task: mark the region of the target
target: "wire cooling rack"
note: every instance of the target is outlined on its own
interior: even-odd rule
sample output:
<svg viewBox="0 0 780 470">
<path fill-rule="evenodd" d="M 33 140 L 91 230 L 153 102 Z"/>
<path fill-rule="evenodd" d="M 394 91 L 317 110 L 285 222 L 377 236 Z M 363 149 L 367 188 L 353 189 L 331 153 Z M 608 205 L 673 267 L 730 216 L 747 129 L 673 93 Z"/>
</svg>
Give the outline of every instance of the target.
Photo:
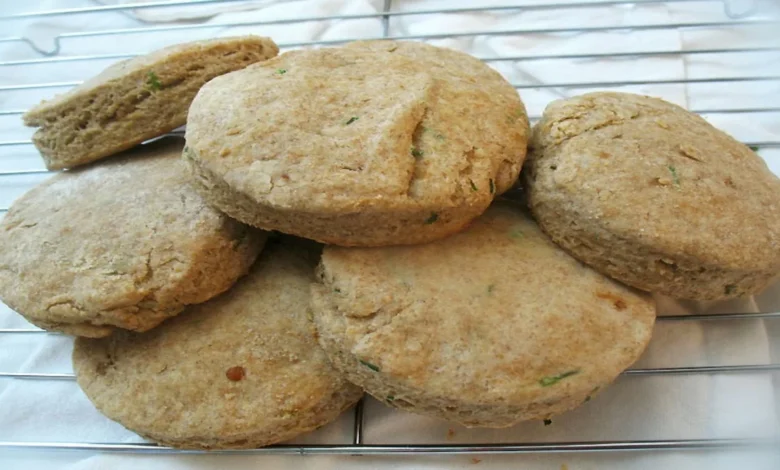
<svg viewBox="0 0 780 470">
<path fill-rule="evenodd" d="M 352 39 L 385 38 L 404 40 L 437 40 L 479 38 L 513 38 L 569 36 L 583 37 L 595 34 L 615 34 L 615 38 L 648 31 L 668 31 L 693 32 L 719 28 L 738 34 L 750 28 L 776 28 L 780 22 L 760 9 L 761 2 L 711 1 L 704 0 L 551 2 L 530 3 L 519 0 L 516 5 L 505 5 L 413 10 L 396 9 L 391 0 L 384 0 L 378 13 L 318 16 L 211 24 L 196 21 L 185 24 L 76 31 L 59 34 L 46 46 L 24 35 L 0 37 L 0 43 L 17 43 L 27 45 L 29 57 L 0 61 L 0 94 L 27 94 L 19 101 L 32 104 L 42 98 L 76 85 L 79 81 L 48 82 L 44 71 L 37 73 L 37 68 L 66 67 L 71 63 L 105 62 L 132 57 L 133 53 L 110 51 L 79 54 L 76 45 L 121 36 L 131 42 L 133 37 L 153 35 L 166 38 L 173 34 L 199 34 L 225 27 L 256 27 L 374 19 L 382 26 L 370 35 L 346 39 L 303 41 L 277 41 L 282 49 L 336 45 Z M 750 448 L 772 444 L 762 439 L 685 439 L 534 443 L 402 445 L 370 444 L 363 439 L 367 425 L 362 402 L 355 407 L 352 443 L 341 445 L 278 445 L 260 449 L 226 452 L 268 454 L 439 454 L 542 453 L 669 450 L 702 450 Z M 531 26 L 497 30 L 492 29 L 454 30 L 439 34 L 398 33 L 392 23 L 401 17 L 455 17 L 465 13 L 553 12 L 573 9 L 624 8 L 666 6 L 676 4 L 698 4 L 713 14 L 700 21 L 637 21 L 631 25 L 588 24 L 538 28 Z M 616 50 L 610 41 L 603 41 L 586 52 L 566 53 L 538 50 L 522 55 L 497 55 L 480 58 L 494 65 L 556 60 L 577 64 L 595 60 L 632 61 L 727 54 L 734 57 L 767 52 L 780 52 L 780 47 L 771 34 L 744 47 L 668 47 L 645 43 L 629 50 Z M 556 96 L 564 96 L 592 89 L 643 89 L 648 86 L 724 85 L 728 91 L 736 84 L 755 86 L 780 84 L 780 76 L 743 69 L 741 75 L 717 75 L 596 81 L 572 79 L 571 73 L 561 80 L 548 81 L 522 76 L 513 83 L 524 94 L 548 89 Z M 15 184 L 25 186 L 26 177 L 48 174 L 37 158 L 25 158 L 35 152 L 28 138 L 20 139 L 4 134 L 0 139 L 0 187 L 19 177 Z M 0 24 L 28 19 L 174 8 L 206 6 L 220 2 L 212 0 L 186 0 L 136 4 L 114 4 L 12 14 L 0 17 Z M 0 442 L 0 449 L 24 449 L 40 451 L 67 450 L 143 453 L 194 453 L 145 443 L 13 442 Z M 778 363 L 662 368 L 635 368 L 624 372 L 626 376 L 657 375 L 775 373 L 780 370 Z M 732 99 L 725 99 L 725 105 L 690 107 L 706 117 L 729 115 L 776 116 L 780 109 L 770 101 L 746 104 L 737 92 Z M 727 314 L 660 316 L 659 322 L 741 322 L 751 320 L 780 321 L 780 312 L 736 313 Z M 0 380 L 74 381 L 73 373 L 27 373 L 0 371 Z M 763 152 L 780 148 L 780 137 L 745 143 Z M 0 329 L 0 335 L 56 335 L 34 328 Z M 0 119 L 18 119 L 25 108 L 0 108 Z M 532 119 L 538 118 L 539 110 L 529 105 Z M 0 207 L 0 214 L 7 212 L 7 203 Z M 17 82 L 9 81 L 12 76 L 24 77 Z"/>
</svg>

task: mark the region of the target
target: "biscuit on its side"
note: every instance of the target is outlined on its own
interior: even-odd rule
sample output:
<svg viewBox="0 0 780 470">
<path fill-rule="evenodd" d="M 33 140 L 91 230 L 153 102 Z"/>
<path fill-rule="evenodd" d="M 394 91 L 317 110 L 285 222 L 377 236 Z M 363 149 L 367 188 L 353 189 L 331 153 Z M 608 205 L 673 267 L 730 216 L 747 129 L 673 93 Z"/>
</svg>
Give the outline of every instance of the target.
<svg viewBox="0 0 780 470">
<path fill-rule="evenodd" d="M 186 312 L 147 333 L 138 334 L 123 332 L 104 339 L 77 339 L 72 359 L 78 383 L 89 398 L 102 413 L 144 437 L 170 446 L 203 449 L 254 448 L 293 438 L 330 422 L 362 396 L 362 390 L 348 382 L 331 367 L 316 340 L 313 325 L 307 315 L 310 283 L 313 279 L 313 265 L 299 246 L 271 242 L 249 274 L 228 292 L 206 303 L 189 307 Z"/>
<path fill-rule="evenodd" d="M 317 281 L 313 286 L 312 308 L 320 340 L 335 367 L 377 399 L 395 407 L 472 426 L 505 427 L 522 420 L 543 419 L 581 405 L 635 361 L 650 340 L 656 313 L 651 299 L 588 268 L 555 246 L 518 206 L 499 201 L 465 231 L 434 243 L 409 247 L 359 248 L 325 247 Z"/>
<path fill-rule="evenodd" d="M 109 335 L 117 328 L 144 332 L 181 311 L 185 305 L 203 302 L 227 289 L 248 270 L 264 243 L 266 235 L 231 219 L 212 208 L 191 187 L 186 169 L 180 159 L 183 139 L 163 139 L 152 144 L 144 145 L 104 162 L 61 173 L 40 184 L 15 201 L 0 224 L 0 298 L 29 321 L 42 328 L 82 336 L 99 337 Z"/>
<path fill-rule="evenodd" d="M 26 126 L 39 127 L 32 140 L 40 152 L 48 169 L 70 168 L 106 157 L 163 134 L 185 124 L 188 108 L 199 89 L 208 81 L 217 76 L 275 56 L 279 49 L 270 39 L 256 36 L 245 36 L 205 40 L 170 46 L 151 53 L 114 64 L 93 78 L 64 94 L 43 102 L 31 109 L 22 116 Z"/>
<path fill-rule="evenodd" d="M 769 170 L 765 162 L 750 149 L 696 115 L 661 99 L 624 93 L 593 93 L 551 103 L 533 132 L 532 149 L 523 175 L 531 210 L 544 231 L 567 252 L 609 276 L 640 289 L 686 299 L 713 300 L 757 293 L 780 272 L 780 180 Z"/>
<path fill-rule="evenodd" d="M 345 47 L 287 52 L 276 58 L 218 78 L 205 85 L 192 104 L 187 125 L 185 158 L 189 161 L 201 191 L 212 204 L 237 219 L 260 228 L 277 230 L 327 243 L 348 246 L 376 246 L 425 243 L 458 232 L 486 209 L 494 197 L 506 191 L 516 180 L 526 152 L 528 122 L 525 109 L 515 89 L 496 72 L 477 59 L 460 52 L 419 43 L 382 41 L 353 43 Z"/>
</svg>

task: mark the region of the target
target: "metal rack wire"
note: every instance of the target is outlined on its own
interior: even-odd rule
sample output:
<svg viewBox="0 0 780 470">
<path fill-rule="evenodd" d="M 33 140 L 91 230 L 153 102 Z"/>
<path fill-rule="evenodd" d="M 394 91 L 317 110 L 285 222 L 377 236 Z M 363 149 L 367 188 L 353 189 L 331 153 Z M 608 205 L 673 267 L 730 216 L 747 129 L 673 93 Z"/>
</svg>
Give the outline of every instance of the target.
<svg viewBox="0 0 780 470">
<path fill-rule="evenodd" d="M 381 28 L 374 38 L 413 40 L 535 35 L 577 35 L 591 33 L 662 30 L 688 30 L 727 27 L 777 26 L 780 21 L 763 14 L 757 8 L 758 2 L 752 3 L 750 8 L 740 12 L 729 0 L 619 0 L 551 3 L 511 6 L 487 6 L 406 11 L 394 10 L 392 0 L 383 0 L 383 11 L 376 13 L 325 16 L 233 23 L 176 25 L 89 31 L 60 34 L 54 40 L 54 47 L 46 51 L 24 36 L 0 37 L 0 43 L 25 43 L 37 57 L 0 62 L 0 71 L 13 67 L 30 67 L 47 64 L 125 59 L 136 54 L 112 53 L 77 55 L 63 54 L 68 42 L 76 38 L 158 34 L 166 32 L 190 31 L 231 26 L 264 26 L 342 20 L 380 19 Z M 587 26 L 548 28 L 521 28 L 497 31 L 466 31 L 443 34 L 390 35 L 392 19 L 403 16 L 422 15 L 453 15 L 465 13 L 506 12 L 640 5 L 698 3 L 717 4 L 728 19 L 724 21 L 689 22 L 652 24 Z M 352 443 L 347 445 L 281 445 L 246 451 L 223 451 L 232 453 L 285 454 L 494 454 L 589 452 L 752 448 L 778 444 L 758 439 L 689 439 L 495 444 L 393 445 L 377 445 L 364 443 L 365 420 L 361 403 L 355 408 Z M 538 54 L 480 57 L 490 63 L 550 60 L 632 59 L 720 54 L 746 54 L 760 52 L 780 52 L 780 45 L 767 42 L 749 47 L 670 50 L 666 49 L 614 52 L 599 50 L 573 54 Z M 614 88 L 635 85 L 688 85 L 693 84 L 780 83 L 780 75 L 745 74 L 740 76 L 717 76 L 700 78 L 541 83 L 519 82 L 513 85 L 519 90 L 584 90 L 594 88 Z M 150 444 L 59 442 L 0 442 L 0 449 L 67 450 L 98 452 L 163 453 L 193 453 Z M 0 17 L 0 22 L 31 18 L 211 4 L 219 0 L 183 0 L 168 2 L 154 2 L 137 5 L 105 5 L 15 14 Z M 652 375 L 771 373 L 780 372 L 780 363 L 631 369 L 623 374 L 629 376 Z M 730 314 L 660 316 L 660 322 L 739 322 L 753 320 L 780 321 L 780 312 L 746 313 L 735 312 Z M 0 180 L 28 175 L 45 175 L 48 171 L 31 163 L 21 168 L 6 166 L 3 161 L 17 149 L 31 147 L 31 141 L 24 139 L 0 139 Z M 76 81 L 58 82 L 37 81 L 32 83 L 15 83 L 0 86 L 0 93 L 11 93 L 26 90 L 60 91 L 80 83 Z M 702 115 L 780 113 L 780 106 L 767 105 L 692 109 Z M 0 380 L 46 380 L 75 381 L 72 373 L 25 373 L 0 371 Z M 360 38 L 279 43 L 282 49 L 335 45 Z M 0 329 L 0 335 L 57 335 L 33 328 Z M 745 143 L 763 149 L 780 148 L 780 135 L 770 140 Z M 0 117 L 21 115 L 24 109 L 0 109 Z M 0 207 L 1 215 L 8 207 Z"/>
</svg>

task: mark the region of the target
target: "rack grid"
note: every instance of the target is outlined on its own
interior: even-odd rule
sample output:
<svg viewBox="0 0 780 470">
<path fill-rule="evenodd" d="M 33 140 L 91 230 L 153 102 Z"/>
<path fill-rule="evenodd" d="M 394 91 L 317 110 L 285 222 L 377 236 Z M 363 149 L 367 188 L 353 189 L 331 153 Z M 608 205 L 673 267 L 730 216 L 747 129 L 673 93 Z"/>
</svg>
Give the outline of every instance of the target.
<svg viewBox="0 0 780 470">
<path fill-rule="evenodd" d="M 442 39 L 534 35 L 579 35 L 593 33 L 665 30 L 699 30 L 711 28 L 777 27 L 780 20 L 762 11 L 758 1 L 740 10 L 733 0 L 618 0 L 579 2 L 554 2 L 508 5 L 432 9 L 407 11 L 394 9 L 392 0 L 382 0 L 382 11 L 375 13 L 305 17 L 301 18 L 210 24 L 199 23 L 65 33 L 54 37 L 54 49 L 45 50 L 25 36 L 0 37 L 0 43 L 25 43 L 35 58 L 0 61 L 0 71 L 14 67 L 32 67 L 40 65 L 124 59 L 137 54 L 113 53 L 70 55 L 64 53 L 69 41 L 79 38 L 125 35 L 145 35 L 240 26 L 288 25 L 315 22 L 379 19 L 381 26 L 375 36 L 328 40 L 279 42 L 280 49 L 338 45 L 357 39 L 438 40 Z M 720 21 L 685 22 L 540 28 L 520 28 L 496 31 L 491 30 L 455 31 L 445 34 L 391 34 L 391 21 L 401 16 L 452 15 L 468 13 L 490 13 L 682 4 L 708 4 L 721 11 L 727 19 Z M 737 449 L 764 448 L 778 443 L 762 439 L 686 439 L 579 442 L 420 445 L 416 444 L 375 445 L 363 442 L 366 424 L 362 402 L 355 406 L 352 443 L 344 445 L 278 445 L 259 449 L 235 451 L 216 451 L 225 453 L 385 455 L 398 454 L 500 454 Z M 537 54 L 480 57 L 484 62 L 495 63 L 559 60 L 584 61 L 598 59 L 623 60 L 717 54 L 780 53 L 780 46 L 768 37 L 762 43 L 748 47 L 721 47 L 675 50 L 666 48 L 613 53 L 606 48 L 585 53 Z M 540 83 L 529 81 L 512 83 L 519 90 L 563 90 L 562 95 L 578 90 L 621 88 L 627 86 L 762 83 L 780 83 L 780 75 L 747 73 L 739 76 L 718 76 L 693 78 Z M 0 16 L 0 23 L 35 18 L 193 6 L 236 2 L 232 0 L 178 0 L 131 4 L 104 5 L 31 12 Z M 20 442 L 0 442 L 0 449 L 37 450 L 42 451 L 63 450 L 132 453 L 199 453 L 143 443 Z M 776 373 L 780 370 L 780 363 L 629 369 L 623 374 L 628 376 L 649 375 Z M 660 316 L 659 322 L 707 321 L 734 322 L 757 320 L 780 322 L 780 312 L 743 313 L 736 312 L 727 314 Z M 28 175 L 45 175 L 50 172 L 43 168 L 6 166 L 3 161 L 17 149 L 32 147 L 28 139 L 4 139 L 0 140 L 0 180 Z M 732 107 L 704 107 L 691 110 L 703 115 L 734 114 L 764 115 L 780 113 L 780 106 L 738 106 Z M 31 83 L 2 84 L 0 94 L 40 89 L 49 94 L 66 90 L 80 81 L 49 82 L 37 80 Z M 50 380 L 75 381 L 72 373 L 28 373 L 0 371 L 0 380 Z M 33 328 L 0 328 L 0 335 L 58 335 Z M 780 134 L 770 139 L 745 143 L 760 150 L 780 148 Z M 24 109 L 0 109 L 0 117 L 19 117 Z M 0 207 L 0 217 L 8 208 Z"/>
</svg>

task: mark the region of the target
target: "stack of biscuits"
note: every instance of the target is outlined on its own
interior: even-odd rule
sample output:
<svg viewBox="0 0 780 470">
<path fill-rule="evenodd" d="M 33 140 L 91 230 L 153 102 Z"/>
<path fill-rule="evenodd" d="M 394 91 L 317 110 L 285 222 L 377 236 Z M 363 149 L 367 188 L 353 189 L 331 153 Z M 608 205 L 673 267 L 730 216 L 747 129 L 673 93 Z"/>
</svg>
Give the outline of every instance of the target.
<svg viewBox="0 0 780 470">
<path fill-rule="evenodd" d="M 752 150 L 682 108 L 655 98 L 622 93 L 593 93 L 551 103 L 531 132 L 524 105 L 513 86 L 482 62 L 463 53 L 414 42 L 368 41 L 334 48 L 283 52 L 268 38 L 238 37 L 182 44 L 116 64 L 68 93 L 34 107 L 24 115 L 25 124 L 38 127 L 33 139 L 49 169 L 65 169 L 18 199 L 0 224 L 0 298 L 35 326 L 76 336 L 73 363 L 79 386 L 100 411 L 145 438 L 170 446 L 201 449 L 252 448 L 287 440 L 332 421 L 366 392 L 390 406 L 471 426 L 504 427 L 525 420 L 544 420 L 587 402 L 637 360 L 650 340 L 656 314 L 650 292 L 686 299 L 713 300 L 756 294 L 780 273 L 780 182 Z M 522 181 L 521 202 L 499 197 Z M 185 139 L 162 135 L 186 123 Z"/>
</svg>

